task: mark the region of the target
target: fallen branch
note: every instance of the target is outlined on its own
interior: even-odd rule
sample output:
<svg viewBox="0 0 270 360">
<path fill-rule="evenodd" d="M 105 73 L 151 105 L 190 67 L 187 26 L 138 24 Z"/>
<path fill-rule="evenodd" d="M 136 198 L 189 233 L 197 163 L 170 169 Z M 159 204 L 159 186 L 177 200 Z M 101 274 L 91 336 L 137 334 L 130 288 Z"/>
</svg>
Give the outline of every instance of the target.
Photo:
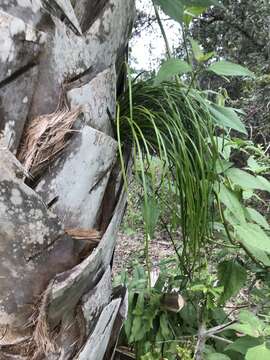
<svg viewBox="0 0 270 360">
<path fill-rule="evenodd" d="M 203 358 L 203 352 L 207 338 L 212 338 L 228 343 L 232 343 L 231 341 L 221 337 L 215 335 L 225 330 L 231 325 L 237 321 L 235 320 L 231 321 L 225 324 L 214 327 L 207 330 L 206 330 L 204 321 L 201 320 L 197 337 L 198 337 L 195 349 L 194 358 L 196 360 L 202 360 Z"/>
<path fill-rule="evenodd" d="M 196 360 L 202 360 L 203 358 L 203 352 L 207 338 L 205 329 L 205 325 L 204 322 L 202 322 L 199 327 L 198 336 L 198 338 L 195 349 L 194 358 Z"/>
<path fill-rule="evenodd" d="M 214 339 L 217 340 L 224 342 L 228 344 L 232 344 L 234 342 L 225 338 L 223 338 L 219 336 L 214 335 L 210 335 L 209 337 Z"/>
<path fill-rule="evenodd" d="M 214 327 L 209 329 L 204 332 L 204 335 L 210 337 L 208 336 L 214 335 L 223 331 L 231 325 L 237 322 L 235 321 L 237 320 L 232 320 L 234 321 L 231 321 L 225 324 Z"/>
</svg>

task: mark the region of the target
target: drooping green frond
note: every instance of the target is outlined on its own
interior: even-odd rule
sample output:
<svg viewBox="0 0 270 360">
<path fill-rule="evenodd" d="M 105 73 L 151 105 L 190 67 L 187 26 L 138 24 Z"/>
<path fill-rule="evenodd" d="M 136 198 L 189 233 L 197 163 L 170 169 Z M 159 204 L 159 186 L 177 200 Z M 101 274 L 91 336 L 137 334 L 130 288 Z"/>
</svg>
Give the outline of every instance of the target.
<svg viewBox="0 0 270 360">
<path fill-rule="evenodd" d="M 164 164 L 164 168 L 170 172 L 171 184 L 166 191 L 174 191 L 175 204 L 168 204 L 182 232 L 182 244 L 178 244 L 180 248 L 180 255 L 184 263 L 191 265 L 187 272 L 192 272 L 195 262 L 199 255 L 204 242 L 210 231 L 209 225 L 211 219 L 212 189 L 215 178 L 215 167 L 218 154 L 214 135 L 214 126 L 205 101 L 197 92 L 191 91 L 187 93 L 187 89 L 172 82 L 165 83 L 155 86 L 150 81 L 133 84 L 131 96 L 123 95 L 119 102 L 119 116 L 118 120 L 119 140 L 134 146 L 135 152 L 139 160 L 141 176 L 145 195 L 145 204 L 149 199 L 149 194 L 145 168 L 153 155 L 159 156 Z"/>
</svg>

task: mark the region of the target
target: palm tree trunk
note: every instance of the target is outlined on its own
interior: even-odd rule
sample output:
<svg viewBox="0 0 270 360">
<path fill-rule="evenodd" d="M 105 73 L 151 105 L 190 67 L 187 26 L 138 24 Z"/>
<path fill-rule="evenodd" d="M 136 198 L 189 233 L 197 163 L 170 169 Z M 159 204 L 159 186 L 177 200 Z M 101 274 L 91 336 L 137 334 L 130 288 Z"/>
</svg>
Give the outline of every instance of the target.
<svg viewBox="0 0 270 360">
<path fill-rule="evenodd" d="M 134 17 L 134 0 L 0 0 L 0 130 L 2 134 L 0 143 L 0 359 L 62 359 L 95 360 L 112 359 L 116 342 L 126 311 L 126 289 L 112 290 L 111 266 L 117 231 L 124 212 L 126 201 L 117 160 L 117 146 L 111 121 L 114 116 L 118 81 Z"/>
</svg>

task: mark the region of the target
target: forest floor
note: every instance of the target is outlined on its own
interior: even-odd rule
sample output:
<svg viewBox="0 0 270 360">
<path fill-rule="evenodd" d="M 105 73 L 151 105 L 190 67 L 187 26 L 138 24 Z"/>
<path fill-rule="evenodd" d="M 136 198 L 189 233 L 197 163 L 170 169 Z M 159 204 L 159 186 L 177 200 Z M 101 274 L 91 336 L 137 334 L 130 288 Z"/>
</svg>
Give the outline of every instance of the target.
<svg viewBox="0 0 270 360">
<path fill-rule="evenodd" d="M 124 270 L 130 271 L 132 269 L 132 265 L 135 261 L 139 261 L 140 263 L 144 263 L 144 235 L 142 229 L 138 228 L 136 232 L 135 231 L 131 234 L 123 228 L 122 228 L 118 235 L 117 243 L 114 256 L 114 260 L 113 273 L 118 274 Z M 168 257 L 174 254 L 174 251 L 170 241 L 167 235 L 164 231 L 156 232 L 155 238 L 151 241 L 150 248 L 150 255 L 152 262 L 152 266 L 155 267 L 158 265 L 159 261 Z"/>
<path fill-rule="evenodd" d="M 127 207 L 118 236 L 114 257 L 113 274 L 115 275 L 127 270 L 130 273 L 135 262 L 142 264 L 145 264 L 144 239 L 144 225 L 141 206 L 142 206 L 142 197 L 143 195 L 142 190 L 134 176 L 132 177 L 129 189 L 130 193 Z M 162 225 L 158 222 L 156 229 L 154 238 L 151 242 L 149 248 L 149 254 L 152 261 L 152 267 L 157 268 L 160 261 L 175 254 L 172 244 L 168 234 Z M 159 171 L 159 162 L 153 161 L 152 167 L 156 168 L 157 174 Z M 166 218 L 165 212 L 164 214 L 165 218 Z"/>
</svg>

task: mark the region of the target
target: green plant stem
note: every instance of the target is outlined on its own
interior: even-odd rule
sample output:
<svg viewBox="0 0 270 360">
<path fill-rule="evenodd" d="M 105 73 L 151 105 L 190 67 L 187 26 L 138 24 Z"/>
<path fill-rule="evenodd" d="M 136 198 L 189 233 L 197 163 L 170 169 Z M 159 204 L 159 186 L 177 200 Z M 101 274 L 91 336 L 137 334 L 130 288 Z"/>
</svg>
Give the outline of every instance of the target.
<svg viewBox="0 0 270 360">
<path fill-rule="evenodd" d="M 147 270 L 148 286 L 149 291 L 151 291 L 151 267 L 150 262 L 149 249 L 150 237 L 148 233 L 146 233 L 145 236 L 145 250 L 146 266 Z"/>
<path fill-rule="evenodd" d="M 117 105 L 116 116 L 117 135 L 118 141 L 118 149 L 120 162 L 123 179 L 125 189 L 128 195 L 128 184 L 126 172 L 123 155 L 122 149 L 122 145 L 120 131 L 120 112 L 119 105 Z"/>
<path fill-rule="evenodd" d="M 195 70 L 192 75 L 192 77 L 186 93 L 186 97 L 188 95 L 190 91 L 193 86 L 197 76 L 197 72 Z"/>
<path fill-rule="evenodd" d="M 232 238 L 227 225 L 224 214 L 222 207 L 217 194 L 218 193 L 214 192 L 218 207 L 218 208 L 220 215 L 222 223 L 225 229 L 226 234 L 228 238 L 232 245 L 235 245 L 235 243 L 233 239 Z"/>
<path fill-rule="evenodd" d="M 161 221 L 163 225 L 164 226 L 167 233 L 170 238 L 172 244 L 175 252 L 177 256 L 179 262 L 179 266 L 182 268 L 182 272 L 186 274 L 190 281 L 192 281 L 192 278 L 190 272 L 185 266 L 185 262 L 184 262 L 182 257 L 179 252 L 175 242 L 171 233 L 169 230 L 167 225 L 163 219 L 161 217 Z"/>
<path fill-rule="evenodd" d="M 240 245 L 230 245 L 218 243 L 219 242 L 214 240 L 214 239 L 209 238 L 207 239 L 209 243 L 212 243 L 218 246 L 221 246 L 225 248 L 235 249 L 239 249 L 240 247 Z"/>
<path fill-rule="evenodd" d="M 223 331 L 230 326 L 235 323 L 236 323 L 236 320 L 233 320 L 229 322 L 228 323 L 216 326 L 207 330 L 203 333 L 203 335 L 208 336 L 208 337 L 214 335 Z"/>
<path fill-rule="evenodd" d="M 192 65 L 191 64 L 191 61 L 188 50 L 187 43 L 186 30 L 184 24 L 182 24 L 182 30 L 183 42 L 186 53 L 186 56 L 188 64 Z"/>
<path fill-rule="evenodd" d="M 232 341 L 227 339 L 219 336 L 214 335 L 210 335 L 209 337 L 214 339 L 217 340 L 221 341 L 227 344 L 231 344 L 234 342 Z"/>
<path fill-rule="evenodd" d="M 181 342 L 186 343 L 188 339 L 193 339 L 197 337 L 197 335 L 185 335 L 187 336 L 182 336 L 181 338 L 170 340 L 165 340 L 155 341 L 156 344 L 167 343 Z"/>
<path fill-rule="evenodd" d="M 153 1 L 153 5 L 154 9 L 158 24 L 160 28 L 165 44 L 166 48 L 167 57 L 169 60 L 172 56 L 169 44 L 168 39 L 166 35 L 166 33 L 161 20 L 159 14 L 158 9 L 155 3 Z"/>
</svg>

